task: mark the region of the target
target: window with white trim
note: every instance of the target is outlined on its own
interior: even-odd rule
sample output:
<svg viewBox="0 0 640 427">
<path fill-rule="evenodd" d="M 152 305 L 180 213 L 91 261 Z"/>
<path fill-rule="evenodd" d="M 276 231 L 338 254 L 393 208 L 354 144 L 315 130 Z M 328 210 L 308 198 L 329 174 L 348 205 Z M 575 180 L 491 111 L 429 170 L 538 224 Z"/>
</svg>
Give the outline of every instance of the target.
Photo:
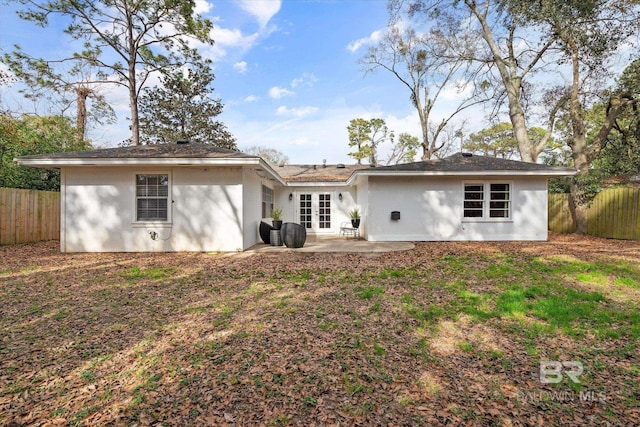
<svg viewBox="0 0 640 427">
<path fill-rule="evenodd" d="M 262 218 L 267 218 L 271 217 L 274 206 L 274 190 L 266 186 L 262 185 Z"/>
<path fill-rule="evenodd" d="M 465 184 L 464 189 L 464 218 L 482 218 L 484 214 L 484 184 L 477 184 Z"/>
<path fill-rule="evenodd" d="M 138 174 L 136 177 L 136 221 L 168 221 L 168 217 L 169 179 L 167 174 Z"/>
<path fill-rule="evenodd" d="M 497 220 L 510 218 L 511 200 L 511 185 L 508 183 L 465 183 L 464 188 L 463 217 L 466 219 L 476 219 Z"/>
<path fill-rule="evenodd" d="M 491 183 L 489 190 L 489 218 L 500 218 L 505 219 L 510 218 L 510 184 L 506 183 Z"/>
</svg>

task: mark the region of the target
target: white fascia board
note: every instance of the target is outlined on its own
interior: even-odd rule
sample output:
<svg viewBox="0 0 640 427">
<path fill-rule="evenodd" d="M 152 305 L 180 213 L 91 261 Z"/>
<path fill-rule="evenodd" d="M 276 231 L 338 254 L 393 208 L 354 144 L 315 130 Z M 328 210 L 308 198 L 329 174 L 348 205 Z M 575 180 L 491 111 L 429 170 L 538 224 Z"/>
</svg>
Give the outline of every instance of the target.
<svg viewBox="0 0 640 427">
<path fill-rule="evenodd" d="M 65 159 L 13 159 L 17 164 L 26 166 L 47 167 L 88 166 L 131 166 L 142 165 L 146 166 L 153 165 L 180 165 L 185 166 L 198 165 L 233 165 L 237 166 L 248 165 L 259 165 L 259 159 L 213 158 L 124 158 L 120 159 L 108 158 L 69 158 Z"/>
<path fill-rule="evenodd" d="M 273 169 L 269 164 L 259 158 L 84 158 L 46 159 L 21 159 L 15 158 L 14 163 L 25 166 L 45 168 L 57 168 L 73 166 L 205 166 L 258 166 L 271 176 L 282 185 L 286 185 L 286 183 Z"/>
<path fill-rule="evenodd" d="M 279 182 L 282 186 L 286 186 L 288 184 L 281 177 L 272 167 L 272 166 L 261 158 L 257 158 L 258 162 L 259 165 L 267 172 L 275 178 L 275 180 Z"/>
<path fill-rule="evenodd" d="M 383 171 L 355 171 L 345 184 L 351 185 L 356 180 L 358 176 L 376 177 L 381 176 L 385 177 L 424 176 L 449 177 L 454 176 L 458 176 L 462 177 L 467 176 L 535 176 L 543 177 L 564 176 L 570 176 L 575 175 L 577 171 L 524 171 L 510 170 L 494 171 L 489 170 L 485 171 Z"/>
<path fill-rule="evenodd" d="M 346 187 L 351 185 L 346 182 L 342 181 L 338 182 L 323 181 L 319 182 L 298 182 L 292 181 L 294 182 L 288 182 L 285 186 L 290 187 Z"/>
</svg>

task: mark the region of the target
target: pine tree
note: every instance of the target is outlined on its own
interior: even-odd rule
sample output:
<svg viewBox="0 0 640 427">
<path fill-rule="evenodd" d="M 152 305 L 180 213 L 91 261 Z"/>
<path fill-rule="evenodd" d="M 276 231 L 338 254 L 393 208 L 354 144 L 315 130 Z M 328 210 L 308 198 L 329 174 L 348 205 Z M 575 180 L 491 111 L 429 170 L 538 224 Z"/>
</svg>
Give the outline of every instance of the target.
<svg viewBox="0 0 640 427">
<path fill-rule="evenodd" d="M 210 67 L 210 61 L 197 60 L 189 69 L 176 69 L 162 74 L 162 87 L 144 88 L 140 101 L 140 117 L 142 142 L 148 144 L 173 143 L 179 139 L 187 139 L 193 142 L 210 144 L 226 148 L 237 149 L 235 139 L 223 123 L 215 119 L 223 111 L 223 105 L 219 99 L 213 98 L 214 89 L 210 86 L 215 77 Z"/>
</svg>

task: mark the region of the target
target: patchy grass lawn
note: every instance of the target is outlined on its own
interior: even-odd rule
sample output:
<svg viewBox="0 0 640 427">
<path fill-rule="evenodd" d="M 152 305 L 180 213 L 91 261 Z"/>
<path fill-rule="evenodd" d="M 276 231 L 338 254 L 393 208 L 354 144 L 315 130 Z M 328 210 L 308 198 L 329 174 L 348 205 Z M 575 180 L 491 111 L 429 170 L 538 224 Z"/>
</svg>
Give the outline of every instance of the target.
<svg viewBox="0 0 640 427">
<path fill-rule="evenodd" d="M 640 401 L 640 243 L 554 235 L 549 243 L 419 243 L 412 251 L 383 254 L 58 254 L 56 242 L 0 248 L 0 424 L 123 425 L 338 425 L 640 425 Z M 579 362 L 585 367 L 576 384 L 564 373 L 559 384 L 540 382 L 540 361 Z"/>
</svg>

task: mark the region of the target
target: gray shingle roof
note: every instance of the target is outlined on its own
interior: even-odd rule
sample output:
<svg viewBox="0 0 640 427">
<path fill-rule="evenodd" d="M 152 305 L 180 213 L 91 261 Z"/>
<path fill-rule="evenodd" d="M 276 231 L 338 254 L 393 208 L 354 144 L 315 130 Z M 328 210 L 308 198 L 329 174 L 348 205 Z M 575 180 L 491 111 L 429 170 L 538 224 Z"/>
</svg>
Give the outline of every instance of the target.
<svg viewBox="0 0 640 427">
<path fill-rule="evenodd" d="M 438 173 L 455 172 L 459 173 L 488 172 L 493 171 L 536 172 L 540 173 L 549 172 L 564 172 L 571 174 L 576 171 L 570 168 L 558 167 L 551 167 L 546 165 L 472 155 L 465 155 L 458 153 L 443 159 L 438 159 L 388 166 L 380 166 L 372 168 L 368 165 L 347 165 L 343 168 L 339 168 L 335 165 L 287 165 L 274 168 L 279 175 L 287 182 L 345 182 L 355 173 L 359 171 L 365 172 L 370 175 L 382 174 L 390 172 L 419 173 L 423 172 L 427 173 L 432 172 Z"/>
<path fill-rule="evenodd" d="M 371 167 L 367 165 L 345 165 L 341 167 L 334 165 L 287 165 L 272 168 L 284 181 L 293 183 L 312 182 L 324 182 L 343 183 L 359 171 L 368 175 L 383 175 L 394 172 L 423 174 L 470 173 L 504 172 L 525 173 L 532 172 L 537 174 L 570 175 L 575 173 L 575 169 L 560 167 L 552 167 L 540 164 L 457 153 L 445 158 L 388 166 Z M 30 160 L 32 164 L 51 164 L 44 162 L 52 160 L 56 163 L 66 163 L 66 161 L 100 159 L 107 161 L 125 159 L 145 159 L 149 161 L 156 159 L 250 159 L 257 160 L 258 156 L 205 144 L 190 143 L 186 144 L 165 144 L 110 148 L 73 152 L 65 152 L 39 155 L 21 156 L 18 160 Z"/>
<path fill-rule="evenodd" d="M 377 167 L 372 170 L 379 171 L 405 171 L 428 172 L 471 172 L 502 171 L 541 172 L 548 171 L 574 173 L 574 169 L 562 167 L 554 167 L 541 164 L 473 155 L 458 153 L 442 159 L 435 159 L 424 161 L 388 166 Z"/>
<path fill-rule="evenodd" d="M 371 168 L 367 165 L 344 165 L 343 169 L 335 165 L 286 165 L 273 168 L 285 181 L 292 182 L 344 182 L 357 170 Z"/>
<path fill-rule="evenodd" d="M 190 143 L 186 144 L 169 144 L 147 145 L 101 149 L 72 152 L 64 152 L 49 154 L 22 156 L 21 159 L 107 159 L 148 158 L 148 159 L 159 158 L 258 158 L 258 156 L 247 154 L 237 151 L 205 144 Z"/>
</svg>

